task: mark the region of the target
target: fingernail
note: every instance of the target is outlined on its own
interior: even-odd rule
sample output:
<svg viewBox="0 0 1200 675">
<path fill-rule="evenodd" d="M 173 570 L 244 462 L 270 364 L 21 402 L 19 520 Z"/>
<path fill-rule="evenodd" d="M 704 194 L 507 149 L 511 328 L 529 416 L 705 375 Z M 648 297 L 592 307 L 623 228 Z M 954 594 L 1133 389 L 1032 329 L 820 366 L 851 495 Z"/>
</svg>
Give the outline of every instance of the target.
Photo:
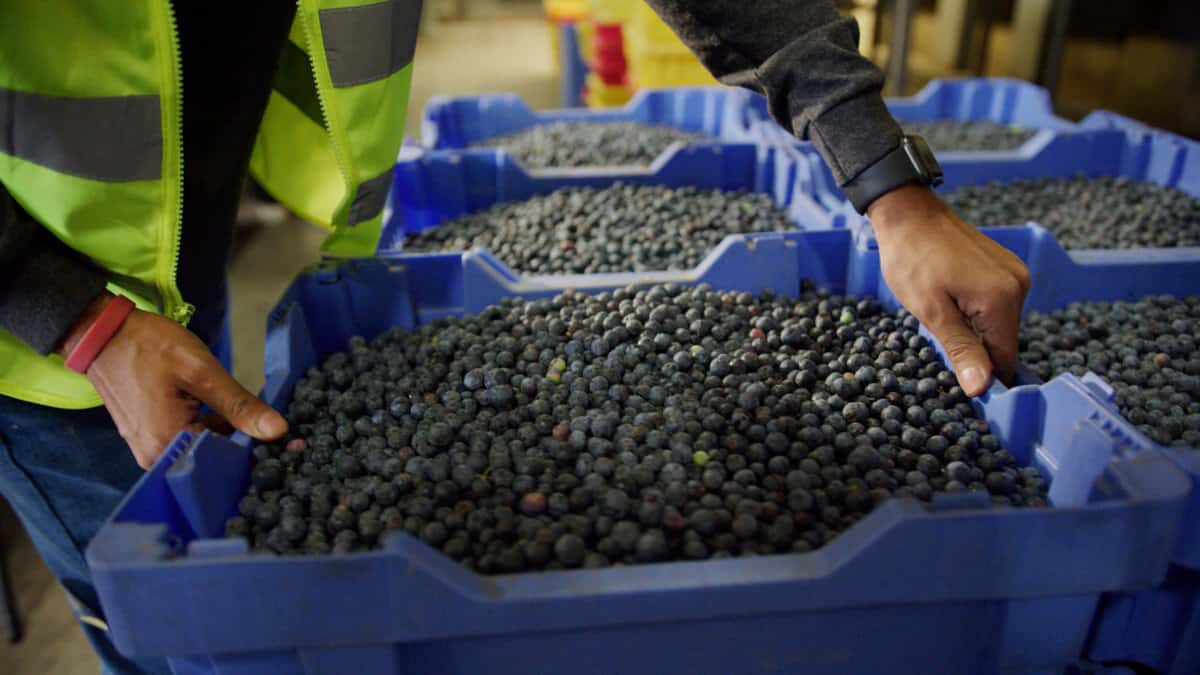
<svg viewBox="0 0 1200 675">
<path fill-rule="evenodd" d="M 261 435 L 272 438 L 276 437 L 285 433 L 287 429 L 287 425 L 283 418 L 277 414 L 266 414 L 259 417 L 257 421 L 256 428 Z"/>
<path fill-rule="evenodd" d="M 960 377 L 962 387 L 968 394 L 973 396 L 982 393 L 987 384 L 987 379 L 986 375 L 982 369 L 977 367 L 968 367 L 961 372 Z"/>
</svg>

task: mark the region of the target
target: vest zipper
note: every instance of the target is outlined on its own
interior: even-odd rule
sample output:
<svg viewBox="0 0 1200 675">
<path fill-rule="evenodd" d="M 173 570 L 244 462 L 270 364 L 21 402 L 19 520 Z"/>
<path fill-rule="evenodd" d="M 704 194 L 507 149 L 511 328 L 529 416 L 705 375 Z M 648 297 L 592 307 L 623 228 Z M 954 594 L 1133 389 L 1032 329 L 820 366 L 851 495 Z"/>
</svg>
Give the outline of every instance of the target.
<svg viewBox="0 0 1200 675">
<path fill-rule="evenodd" d="M 157 284 L 163 305 L 162 309 L 165 315 L 185 326 L 195 312 L 195 307 L 184 301 L 178 287 L 177 279 L 182 233 L 183 197 L 183 146 L 182 131 L 183 97 L 182 64 L 176 17 L 172 3 L 168 1 L 161 4 L 165 7 L 168 30 L 166 35 L 171 59 L 163 62 L 167 71 L 166 76 L 175 82 L 175 96 L 173 116 L 163 128 L 169 128 L 170 138 L 164 137 L 164 142 L 174 144 L 178 175 L 171 177 L 164 174 L 162 181 L 165 189 L 174 191 L 172 198 L 174 214 L 166 219 L 164 235 L 160 239 L 160 247 Z M 169 266 L 161 263 L 163 259 L 169 260 Z"/>
<path fill-rule="evenodd" d="M 318 102 L 340 174 L 343 178 L 345 188 L 350 199 L 354 198 L 350 193 L 354 186 L 352 182 L 342 144 L 335 129 L 335 125 L 331 119 L 326 95 L 317 71 L 322 67 L 319 62 L 324 63 L 323 51 L 319 51 L 310 21 L 310 12 L 306 12 L 304 0 L 297 0 L 297 10 L 299 14 L 305 40 L 305 49 L 309 56 L 309 61 Z M 316 17 L 311 17 L 311 20 L 320 20 Z M 335 231 L 340 227 L 335 224 Z M 328 71 L 328 66 L 324 65 L 325 70 Z"/>
</svg>

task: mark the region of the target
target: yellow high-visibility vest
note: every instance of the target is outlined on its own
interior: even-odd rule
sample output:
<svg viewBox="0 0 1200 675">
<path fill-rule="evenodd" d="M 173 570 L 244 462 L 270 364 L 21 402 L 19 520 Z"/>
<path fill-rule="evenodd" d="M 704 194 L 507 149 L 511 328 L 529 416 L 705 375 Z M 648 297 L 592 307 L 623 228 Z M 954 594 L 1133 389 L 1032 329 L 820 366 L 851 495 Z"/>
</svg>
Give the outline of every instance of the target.
<svg viewBox="0 0 1200 675">
<path fill-rule="evenodd" d="M 10 0 L 0 3 L 0 181 L 18 203 L 53 234 L 108 273 L 110 290 L 131 297 L 142 309 L 156 311 L 186 324 L 194 310 L 176 286 L 182 211 L 182 83 L 178 37 L 169 0 L 72 0 L 65 2 Z M 267 192 L 305 218 L 332 230 L 322 249 L 332 255 L 372 255 L 375 251 L 394 162 L 402 140 L 422 0 L 301 0 L 251 158 L 250 170 Z M 98 406 L 102 401 L 85 377 L 65 369 L 59 356 L 42 357 L 7 332 L 0 329 L 0 394 L 61 409 Z"/>
</svg>

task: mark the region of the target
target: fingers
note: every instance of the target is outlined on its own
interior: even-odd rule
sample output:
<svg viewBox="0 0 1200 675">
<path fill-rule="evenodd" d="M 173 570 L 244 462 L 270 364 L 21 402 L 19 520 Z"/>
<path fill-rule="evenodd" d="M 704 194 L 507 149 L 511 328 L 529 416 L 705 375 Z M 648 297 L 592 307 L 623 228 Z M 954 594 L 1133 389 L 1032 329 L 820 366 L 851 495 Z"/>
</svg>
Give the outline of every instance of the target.
<svg viewBox="0 0 1200 675">
<path fill-rule="evenodd" d="M 200 417 L 199 425 L 202 430 L 206 429 L 218 433 L 226 435 L 232 434 L 235 430 L 233 426 L 226 419 L 219 415 L 215 414 L 205 414 Z"/>
<path fill-rule="evenodd" d="M 927 326 L 943 347 L 963 391 L 969 396 L 977 396 L 986 391 L 992 375 L 992 363 L 983 340 L 973 329 L 953 299 L 945 295 L 933 306 L 926 309 L 924 313 L 930 315 L 924 318 Z"/>
<path fill-rule="evenodd" d="M 261 440 L 274 440 L 284 435 L 288 427 L 282 416 L 235 381 L 211 355 L 206 353 L 197 356 L 198 362 L 188 369 L 181 385 L 185 390 L 209 406 L 236 429 Z"/>
<path fill-rule="evenodd" d="M 977 334 L 980 335 L 998 375 L 1002 381 L 1011 382 L 1019 359 L 1019 341 L 1018 336 L 1021 306 L 1024 294 L 1014 279 L 1008 287 L 992 289 L 990 297 L 983 305 L 983 310 L 972 315 L 971 324 Z"/>
<path fill-rule="evenodd" d="M 977 277 L 975 287 L 957 297 L 959 309 L 968 317 L 968 325 L 981 337 L 997 376 L 1006 383 L 1011 382 L 1019 359 L 1019 329 L 1022 305 L 1031 285 L 1029 270 L 1017 256 L 994 240 L 973 230 L 974 241 L 994 267 L 992 274 Z"/>
<path fill-rule="evenodd" d="M 1013 253 L 989 237 L 981 236 L 985 249 L 992 254 L 991 258 L 995 261 L 1013 277 L 1019 288 L 1022 303 L 1031 286 L 1031 277 L 1027 266 Z"/>
<path fill-rule="evenodd" d="M 104 368 L 91 368 L 88 373 L 89 379 L 100 394 L 119 434 L 128 445 L 132 455 L 139 467 L 145 470 L 149 469 L 164 451 L 174 436 L 193 416 L 187 405 L 176 405 L 177 399 L 164 389 L 154 390 L 147 398 L 166 405 L 156 410 L 148 411 L 139 402 L 140 396 L 121 395 L 123 381 L 114 382 L 110 374 Z"/>
</svg>

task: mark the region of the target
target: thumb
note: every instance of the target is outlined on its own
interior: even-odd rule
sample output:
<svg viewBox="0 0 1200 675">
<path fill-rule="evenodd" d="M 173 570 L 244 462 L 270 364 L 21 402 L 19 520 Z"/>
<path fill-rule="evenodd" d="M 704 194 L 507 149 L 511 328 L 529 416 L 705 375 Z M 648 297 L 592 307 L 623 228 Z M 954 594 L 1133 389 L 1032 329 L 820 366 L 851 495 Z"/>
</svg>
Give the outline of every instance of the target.
<svg viewBox="0 0 1200 675">
<path fill-rule="evenodd" d="M 955 373 L 959 384 L 967 396 L 978 396 L 985 392 L 991 380 L 993 367 L 987 350 L 981 338 L 970 326 L 956 305 L 947 298 L 944 307 L 939 308 L 940 319 L 927 325 L 942 346 Z"/>
<path fill-rule="evenodd" d="M 208 359 L 198 375 L 183 383 L 183 388 L 190 394 L 209 406 L 231 424 L 234 428 L 260 440 L 274 440 L 287 433 L 288 425 L 281 415 L 234 380 L 215 359 L 207 355 Z"/>
</svg>

